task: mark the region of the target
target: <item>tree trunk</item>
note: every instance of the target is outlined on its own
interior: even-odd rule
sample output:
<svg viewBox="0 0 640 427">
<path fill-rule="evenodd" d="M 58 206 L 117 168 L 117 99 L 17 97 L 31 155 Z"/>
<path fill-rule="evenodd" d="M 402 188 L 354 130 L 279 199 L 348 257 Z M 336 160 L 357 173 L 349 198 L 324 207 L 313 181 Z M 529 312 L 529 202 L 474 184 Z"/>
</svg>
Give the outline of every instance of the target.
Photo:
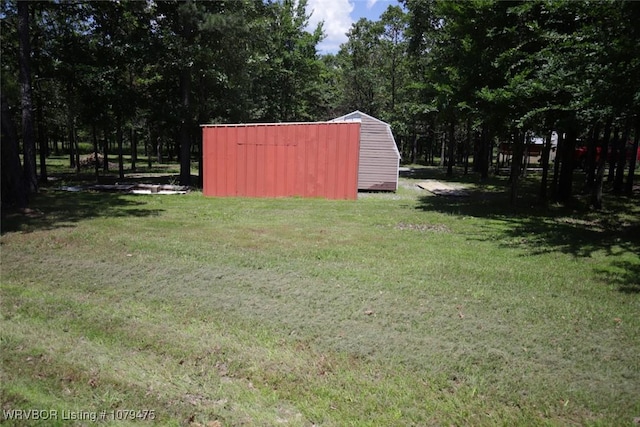
<svg viewBox="0 0 640 427">
<path fill-rule="evenodd" d="M 418 144 L 418 135 L 414 126 L 414 131 L 412 140 L 411 153 L 411 164 L 416 164 L 417 160 Z"/>
<path fill-rule="evenodd" d="M 36 116 L 38 140 L 40 172 L 40 176 L 39 179 L 41 184 L 46 184 L 48 180 L 48 175 L 47 171 L 46 160 L 50 152 L 48 132 L 45 126 L 44 118 L 42 96 L 36 96 Z M 35 94 L 42 93 L 38 89 Z"/>
<path fill-rule="evenodd" d="M 558 200 L 558 194 L 559 190 L 558 186 L 559 178 L 560 168 L 562 161 L 562 157 L 561 153 L 565 144 L 565 136 L 563 130 L 558 130 L 558 139 L 557 143 L 555 156 L 554 161 L 554 166 L 552 182 L 551 188 L 552 190 L 552 197 Z"/>
<path fill-rule="evenodd" d="M 469 119 L 467 119 L 466 128 L 466 138 L 464 150 L 464 175 L 468 175 L 469 161 L 469 153 L 471 145 L 471 124 Z"/>
<path fill-rule="evenodd" d="M 515 206 L 517 202 L 518 192 L 518 187 L 521 170 L 521 165 L 523 154 L 523 141 L 520 132 L 516 129 L 513 134 L 513 141 L 512 158 L 510 178 L 511 187 L 510 190 L 510 205 Z"/>
<path fill-rule="evenodd" d="M 613 192 L 616 194 L 622 193 L 624 185 L 624 173 L 626 164 L 627 146 L 627 142 L 629 138 L 630 131 L 631 125 L 631 120 L 627 118 L 624 129 L 622 137 L 618 144 L 617 164 L 616 168 L 613 188 Z"/>
<path fill-rule="evenodd" d="M 60 131 L 60 143 L 61 147 L 60 149 L 62 153 L 65 153 L 66 148 L 65 147 L 65 138 L 66 130 L 64 125 L 62 125 Z"/>
<path fill-rule="evenodd" d="M 69 107 L 68 115 L 67 120 L 68 124 L 67 125 L 67 129 L 69 149 L 69 164 L 70 168 L 76 168 L 75 146 L 76 148 L 75 139 L 75 119 L 72 115 L 71 111 L 71 107 Z"/>
<path fill-rule="evenodd" d="M 73 129 L 73 135 L 74 147 L 75 159 L 74 157 L 76 172 L 79 175 L 81 171 L 80 168 L 80 163 L 79 144 L 78 139 L 76 134 L 75 133 L 75 126 Z"/>
<path fill-rule="evenodd" d="M 607 159 L 609 144 L 612 123 L 612 119 L 610 117 L 606 123 L 604 131 L 603 140 L 600 153 L 600 156 L 597 162 L 597 166 L 594 183 L 591 195 L 591 205 L 596 209 L 601 209 L 602 205 L 603 185 Z"/>
<path fill-rule="evenodd" d="M 438 166 L 443 167 L 445 163 L 446 153 L 446 138 L 445 133 L 443 130 L 441 137 L 441 145 L 440 162 Z"/>
<path fill-rule="evenodd" d="M 591 191 L 595 183 L 596 171 L 597 143 L 599 139 L 601 123 L 598 121 L 593 127 L 588 143 L 586 160 L 585 167 L 586 171 L 585 188 L 586 193 Z"/>
<path fill-rule="evenodd" d="M 34 99 L 36 107 L 37 137 L 38 145 L 40 172 L 39 180 L 42 185 L 46 185 L 48 180 L 46 162 L 46 160 L 50 152 L 49 147 L 48 129 L 46 128 L 44 119 L 42 93 L 41 86 L 37 79 L 35 85 L 36 89 Z M 41 62 L 40 55 L 41 49 L 39 45 L 40 37 L 38 37 L 38 31 L 34 38 L 33 55 L 35 65 L 36 63 L 35 74 L 36 76 L 42 74 L 38 68 L 38 66 Z"/>
<path fill-rule="evenodd" d="M 18 27 L 19 49 L 19 76 L 21 91 L 22 123 L 23 153 L 23 161 L 24 165 L 23 170 L 26 185 L 29 192 L 37 192 L 38 188 L 38 183 L 36 169 L 36 155 L 34 129 L 31 79 L 30 62 L 31 51 L 30 46 L 29 23 L 29 2 L 25 1 L 18 1 Z"/>
<path fill-rule="evenodd" d="M 123 132 L 122 119 L 118 116 L 116 126 L 117 126 L 116 130 L 116 134 L 118 151 L 118 165 L 119 179 L 124 179 L 124 174 L 123 151 Z"/>
<path fill-rule="evenodd" d="M 521 176 L 526 178 L 527 174 L 529 165 L 529 158 L 530 142 L 529 138 L 526 132 L 520 138 L 524 138 L 523 143 L 523 149 L 521 163 L 522 161 L 521 168 Z"/>
<path fill-rule="evenodd" d="M 198 151 L 198 187 L 203 188 L 204 172 L 203 145 L 202 132 L 201 132 L 196 136 Z"/>
<path fill-rule="evenodd" d="M 103 130 L 104 141 L 103 142 L 103 170 L 106 174 L 109 170 L 109 159 L 108 155 L 109 143 L 109 138 L 106 126 Z"/>
<path fill-rule="evenodd" d="M 480 173 L 481 169 L 481 163 L 482 163 L 481 159 L 482 155 L 481 138 L 481 131 L 474 131 L 472 139 L 473 139 L 472 148 L 473 158 L 472 171 L 476 173 Z"/>
<path fill-rule="evenodd" d="M 4 211 L 5 205 L 14 205 L 20 208 L 26 208 L 28 204 L 28 192 L 24 180 L 24 176 L 22 167 L 20 163 L 17 133 L 13 122 L 5 96 L 1 93 L 1 154 L 0 158 L 1 164 L 1 200 Z"/>
<path fill-rule="evenodd" d="M 145 154 L 147 157 L 147 165 L 150 170 L 152 167 L 152 154 L 153 148 L 152 143 L 153 139 L 153 135 L 150 127 L 148 125 L 147 133 L 148 131 L 148 140 L 145 144 Z"/>
<path fill-rule="evenodd" d="M 553 131 L 549 130 L 542 153 L 542 157 L 541 161 L 542 165 L 542 174 L 540 192 L 540 199 L 545 205 L 548 200 L 548 195 L 547 190 L 548 186 L 548 182 L 549 162 L 551 149 L 552 139 L 552 135 Z"/>
<path fill-rule="evenodd" d="M 180 87 L 182 103 L 182 118 L 180 130 L 180 185 L 187 186 L 191 185 L 191 173 L 190 169 L 191 165 L 190 157 L 191 147 L 191 121 L 190 117 L 191 103 L 191 72 L 189 68 L 184 68 L 180 74 Z"/>
<path fill-rule="evenodd" d="M 54 156 L 59 156 L 59 149 L 58 140 L 59 136 L 57 132 L 57 126 L 56 128 L 56 132 L 54 132 L 53 143 Z"/>
<path fill-rule="evenodd" d="M 40 176 L 40 181 L 42 184 L 46 184 L 48 180 L 48 176 L 46 164 L 46 159 L 49 153 L 49 145 L 47 131 L 44 125 L 43 113 L 42 108 L 41 102 L 37 102 L 37 114 L 39 150 Z"/>
<path fill-rule="evenodd" d="M 561 202 L 566 202 L 572 197 L 572 192 L 575 146 L 576 146 L 577 134 L 576 130 L 571 126 L 567 133 L 566 138 L 564 142 L 562 152 L 560 153 L 562 157 L 558 185 L 558 200 Z"/>
<path fill-rule="evenodd" d="M 134 128 L 135 127 L 131 126 L 130 133 L 131 156 L 131 172 L 135 172 L 136 168 L 137 158 L 137 133 Z"/>
<path fill-rule="evenodd" d="M 93 122 L 92 125 L 92 133 L 94 162 L 94 166 L 96 183 L 100 182 L 99 181 L 99 167 L 98 150 L 98 146 L 97 131 L 95 122 Z"/>
<path fill-rule="evenodd" d="M 481 131 L 480 137 L 479 158 L 479 171 L 481 176 L 481 180 L 484 181 L 488 179 L 489 174 L 491 153 L 490 141 L 489 132 L 486 124 L 483 124 Z"/>
<path fill-rule="evenodd" d="M 447 168 L 446 177 L 453 177 L 453 166 L 455 162 L 454 156 L 455 154 L 455 126 L 452 121 L 449 125 L 449 131 L 447 161 Z"/>
<path fill-rule="evenodd" d="M 628 175 L 627 180 L 625 186 L 625 193 L 629 195 L 633 195 L 633 189 L 635 169 L 637 161 L 639 144 L 640 130 L 640 120 L 637 119 L 635 130 L 634 143 L 633 143 L 631 156 Z"/>
<path fill-rule="evenodd" d="M 159 136 L 156 140 L 156 150 L 157 162 L 161 165 L 163 160 L 162 155 L 162 141 L 160 137 Z"/>
<path fill-rule="evenodd" d="M 611 183 L 614 179 L 615 173 L 615 168 L 616 162 L 618 155 L 618 150 L 620 134 L 619 126 L 616 126 L 614 132 L 614 136 L 610 146 L 611 146 L 611 153 L 608 153 L 607 158 L 608 163 L 609 161 L 609 169 L 607 177 L 607 182 Z"/>
</svg>

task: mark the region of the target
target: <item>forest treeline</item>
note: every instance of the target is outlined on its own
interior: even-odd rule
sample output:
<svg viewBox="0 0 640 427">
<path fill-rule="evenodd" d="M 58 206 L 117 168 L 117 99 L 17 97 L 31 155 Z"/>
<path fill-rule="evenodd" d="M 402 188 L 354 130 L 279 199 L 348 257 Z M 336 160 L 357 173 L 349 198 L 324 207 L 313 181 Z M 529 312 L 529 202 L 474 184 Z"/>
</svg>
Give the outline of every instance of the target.
<svg viewBox="0 0 640 427">
<path fill-rule="evenodd" d="M 110 154 L 117 157 L 120 177 L 124 174 L 123 156 L 128 155 L 135 170 L 138 152 L 144 151 L 148 158 L 180 159 L 180 184 L 191 185 L 191 160 L 199 156 L 201 140 L 200 124 L 328 120 L 357 109 L 391 123 L 405 162 L 430 162 L 437 155 L 452 174 L 454 165 L 472 158 L 471 171 L 487 179 L 497 144 L 508 142 L 513 160 L 510 165 L 511 199 L 516 201 L 523 156 L 533 136 L 543 138 L 541 198 L 565 201 L 572 197 L 576 147 L 584 147 L 585 186 L 594 207 L 601 207 L 605 184 L 618 193 L 632 193 L 640 120 L 640 1 L 583 1 L 405 0 L 388 8 L 377 21 L 362 19 L 353 24 L 338 54 L 319 55 L 317 47 L 323 37 L 323 27 L 308 29 L 309 11 L 305 0 L 159 1 L 1 1 L 2 77 L 2 199 L 4 204 L 26 205 L 28 198 L 47 177 L 46 158 L 49 154 L 67 153 L 70 166 L 80 169 L 80 137 L 105 158 L 100 166 L 95 162 L 96 178 L 108 167 Z M 552 131 L 559 135 L 553 163 L 549 161 Z"/>
</svg>

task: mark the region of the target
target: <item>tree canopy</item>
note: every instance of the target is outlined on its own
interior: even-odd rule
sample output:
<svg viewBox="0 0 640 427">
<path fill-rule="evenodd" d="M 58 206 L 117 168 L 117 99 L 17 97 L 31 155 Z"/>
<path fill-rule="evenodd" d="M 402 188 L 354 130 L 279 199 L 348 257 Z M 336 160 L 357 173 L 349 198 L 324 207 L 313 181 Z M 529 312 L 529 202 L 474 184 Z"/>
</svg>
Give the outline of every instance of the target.
<svg viewBox="0 0 640 427">
<path fill-rule="evenodd" d="M 613 191 L 631 191 L 635 164 L 629 152 L 637 149 L 640 103 L 640 3 L 631 1 L 577 2 L 566 0 L 520 1 L 473 0 L 469 1 L 405 0 L 389 7 L 377 22 L 362 18 L 349 29 L 348 40 L 336 54 L 319 55 L 317 47 L 323 36 L 322 25 L 308 30 L 309 15 L 304 0 L 89 2 L 58 1 L 20 2 L 2 0 L 2 33 L 3 153 L 23 153 L 20 168 L 3 168 L 3 200 L 17 200 L 10 191 L 36 191 L 35 151 L 40 154 L 40 178 L 46 178 L 46 154 L 61 141 L 72 167 L 79 167 L 77 132 L 92 137 L 94 152 L 117 153 L 122 177 L 124 142 L 131 146 L 133 163 L 139 139 L 149 154 L 153 151 L 181 161 L 181 183 L 190 184 L 191 158 L 200 149 L 199 124 L 217 122 L 313 121 L 329 119 L 358 108 L 391 123 L 405 161 L 432 161 L 437 154 L 452 172 L 452 166 L 471 156 L 474 170 L 486 179 L 498 143 L 511 143 L 514 162 L 510 172 L 514 200 L 521 169 L 519 158 L 533 136 L 559 135 L 552 195 L 561 201 L 571 198 L 575 147 L 585 146 L 588 152 L 586 189 L 593 192 L 593 206 L 600 207 L 607 162 Z M 16 180 L 5 175 L 21 175 L 23 186 L 4 186 Z M 5 119 L 23 126 L 5 126 Z M 546 197 L 546 174 L 541 195 Z"/>
</svg>

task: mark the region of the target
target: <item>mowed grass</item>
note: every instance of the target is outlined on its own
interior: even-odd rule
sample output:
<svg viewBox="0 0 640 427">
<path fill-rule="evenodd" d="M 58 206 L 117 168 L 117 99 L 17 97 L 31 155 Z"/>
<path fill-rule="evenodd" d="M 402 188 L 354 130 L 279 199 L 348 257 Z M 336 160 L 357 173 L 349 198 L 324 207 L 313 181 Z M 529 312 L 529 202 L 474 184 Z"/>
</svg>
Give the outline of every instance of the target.
<svg viewBox="0 0 640 427">
<path fill-rule="evenodd" d="M 31 409 L 97 412 L 116 410 L 153 411 L 154 420 L 129 420 L 130 425 L 254 426 L 509 425 L 634 425 L 640 415 L 640 213 L 637 199 L 608 200 L 611 211 L 592 213 L 553 207 L 543 210 L 523 202 L 516 212 L 505 206 L 499 181 L 488 187 L 468 183 L 476 192 L 469 198 L 440 198 L 413 187 L 419 178 L 403 179 L 398 194 L 361 194 L 358 200 L 205 198 L 198 192 L 177 196 L 150 196 L 44 191 L 34 201 L 30 215 L 8 213 L 3 219 L 1 287 L 2 410 Z M 40 425 L 87 425 L 87 421 L 43 420 Z M 39 424 L 5 420 L 10 425 Z"/>
</svg>

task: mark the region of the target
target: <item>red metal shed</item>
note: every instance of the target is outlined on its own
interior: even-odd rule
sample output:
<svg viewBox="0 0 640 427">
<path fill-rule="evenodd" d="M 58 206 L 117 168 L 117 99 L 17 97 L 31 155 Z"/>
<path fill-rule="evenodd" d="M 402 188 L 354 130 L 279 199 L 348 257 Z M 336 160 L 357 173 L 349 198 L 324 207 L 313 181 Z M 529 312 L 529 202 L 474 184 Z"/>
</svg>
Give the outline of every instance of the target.
<svg viewBox="0 0 640 427">
<path fill-rule="evenodd" d="M 303 123 L 203 125 L 203 195 L 210 196 L 285 197 L 289 196 L 322 197 L 333 199 L 357 199 L 360 126 L 359 122 Z"/>
</svg>

